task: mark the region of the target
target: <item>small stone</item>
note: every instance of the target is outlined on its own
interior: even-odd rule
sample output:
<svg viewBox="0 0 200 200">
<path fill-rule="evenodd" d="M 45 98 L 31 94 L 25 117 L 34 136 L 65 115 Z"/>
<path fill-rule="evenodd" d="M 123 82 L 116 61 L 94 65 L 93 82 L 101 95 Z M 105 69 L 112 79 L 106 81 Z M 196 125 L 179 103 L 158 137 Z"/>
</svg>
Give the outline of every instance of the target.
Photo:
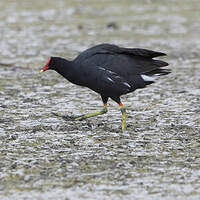
<svg viewBox="0 0 200 200">
<path fill-rule="evenodd" d="M 31 179 L 30 175 L 26 175 L 24 178 L 24 181 L 27 182 Z"/>
<path fill-rule="evenodd" d="M 83 25 L 80 24 L 76 27 L 80 30 L 82 30 L 84 28 Z"/>
<path fill-rule="evenodd" d="M 6 134 L 3 128 L 0 128 L 0 138 L 2 138 L 6 137 Z"/>
<path fill-rule="evenodd" d="M 111 22 L 107 24 L 107 28 L 118 29 L 118 27 L 116 23 L 115 22 Z"/>
</svg>

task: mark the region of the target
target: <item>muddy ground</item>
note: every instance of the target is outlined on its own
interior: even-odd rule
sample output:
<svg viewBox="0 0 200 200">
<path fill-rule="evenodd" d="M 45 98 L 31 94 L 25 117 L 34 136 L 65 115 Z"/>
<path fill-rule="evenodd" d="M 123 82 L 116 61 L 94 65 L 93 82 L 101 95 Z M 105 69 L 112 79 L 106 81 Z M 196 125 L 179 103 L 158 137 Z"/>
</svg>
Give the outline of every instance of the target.
<svg viewBox="0 0 200 200">
<path fill-rule="evenodd" d="M 0 199 L 5 200 L 33 199 L 42 200 L 50 199 L 69 200 L 85 199 L 126 200 L 156 200 L 163 199 L 167 200 L 180 199 L 196 200 L 200 198 L 200 46 L 200 24 L 199 17 L 200 3 L 196 0 L 175 0 L 163 1 L 151 0 L 99 1 L 85 0 L 67 1 L 61 0 L 56 3 L 52 0 L 19 1 L 1 0 L 0 5 L 0 130 Z M 101 97 L 88 89 L 73 85 L 54 72 L 49 71 L 40 75 L 39 70 L 45 63 L 48 57 L 52 55 L 71 59 L 84 49 L 103 42 L 113 43 L 125 47 L 139 47 L 162 51 L 169 55 L 164 60 L 170 63 L 171 74 L 161 78 L 158 82 L 146 88 L 122 97 L 128 113 L 126 134 L 121 134 L 121 115 L 118 107 L 114 102 L 109 101 L 109 112 L 105 115 L 83 121 L 66 121 L 53 115 L 52 112 L 71 115 L 77 115 L 102 109 Z"/>
</svg>

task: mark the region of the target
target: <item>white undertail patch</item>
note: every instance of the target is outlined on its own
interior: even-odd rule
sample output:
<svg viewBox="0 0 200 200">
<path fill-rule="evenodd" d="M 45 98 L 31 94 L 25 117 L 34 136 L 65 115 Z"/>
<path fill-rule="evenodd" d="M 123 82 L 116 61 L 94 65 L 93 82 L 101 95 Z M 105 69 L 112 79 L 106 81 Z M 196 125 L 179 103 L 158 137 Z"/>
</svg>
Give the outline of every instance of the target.
<svg viewBox="0 0 200 200">
<path fill-rule="evenodd" d="M 155 77 L 145 75 L 141 75 L 141 76 L 145 82 L 146 81 L 149 82 L 149 81 L 153 81 L 154 82 L 155 81 Z"/>
</svg>

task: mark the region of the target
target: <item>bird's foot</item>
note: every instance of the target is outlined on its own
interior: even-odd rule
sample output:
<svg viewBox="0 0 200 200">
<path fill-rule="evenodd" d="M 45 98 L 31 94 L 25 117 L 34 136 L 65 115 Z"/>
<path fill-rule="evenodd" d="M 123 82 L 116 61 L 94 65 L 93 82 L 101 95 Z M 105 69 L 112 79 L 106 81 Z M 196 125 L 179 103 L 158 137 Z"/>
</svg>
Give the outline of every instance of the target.
<svg viewBox="0 0 200 200">
<path fill-rule="evenodd" d="M 85 119 L 99 115 L 99 112 L 95 113 L 90 113 L 78 116 L 77 116 L 73 119 L 77 121 L 85 120 Z"/>
<path fill-rule="evenodd" d="M 75 120 L 76 117 L 74 116 L 65 115 L 61 115 L 57 113 L 52 112 L 52 114 L 58 117 L 60 117 L 64 119 L 65 120 L 71 120 L 71 121 Z"/>
<path fill-rule="evenodd" d="M 103 114 L 105 114 L 107 112 L 107 108 L 105 105 L 104 107 L 101 111 L 92 113 L 85 114 L 77 116 L 62 115 L 52 112 L 52 114 L 58 117 L 60 117 L 66 120 L 71 120 L 75 121 L 73 120 L 78 121 L 85 120 L 85 119 L 96 116 Z"/>
<path fill-rule="evenodd" d="M 107 112 L 107 107 L 105 106 L 102 110 L 97 112 L 91 113 L 86 114 L 75 117 L 75 120 L 80 120 L 78 121 L 82 120 L 92 117 L 104 114 Z"/>
<path fill-rule="evenodd" d="M 85 115 L 79 115 L 81 116 L 76 116 L 74 119 L 74 120 L 79 121 L 86 119 L 88 117 Z"/>
</svg>

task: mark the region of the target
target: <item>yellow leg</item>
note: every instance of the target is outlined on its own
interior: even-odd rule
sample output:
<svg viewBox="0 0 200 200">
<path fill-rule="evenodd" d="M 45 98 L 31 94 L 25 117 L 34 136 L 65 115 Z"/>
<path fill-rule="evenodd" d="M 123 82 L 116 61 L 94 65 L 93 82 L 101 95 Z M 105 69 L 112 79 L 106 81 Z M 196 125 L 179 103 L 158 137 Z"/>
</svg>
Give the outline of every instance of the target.
<svg viewBox="0 0 200 200">
<path fill-rule="evenodd" d="M 92 113 L 85 114 L 75 118 L 75 120 L 81 120 L 92 117 L 100 115 L 107 113 L 107 104 L 104 104 L 104 107 L 101 111 Z"/>
<path fill-rule="evenodd" d="M 119 104 L 122 115 L 122 132 L 125 131 L 126 127 L 126 111 L 122 103 Z"/>
</svg>

